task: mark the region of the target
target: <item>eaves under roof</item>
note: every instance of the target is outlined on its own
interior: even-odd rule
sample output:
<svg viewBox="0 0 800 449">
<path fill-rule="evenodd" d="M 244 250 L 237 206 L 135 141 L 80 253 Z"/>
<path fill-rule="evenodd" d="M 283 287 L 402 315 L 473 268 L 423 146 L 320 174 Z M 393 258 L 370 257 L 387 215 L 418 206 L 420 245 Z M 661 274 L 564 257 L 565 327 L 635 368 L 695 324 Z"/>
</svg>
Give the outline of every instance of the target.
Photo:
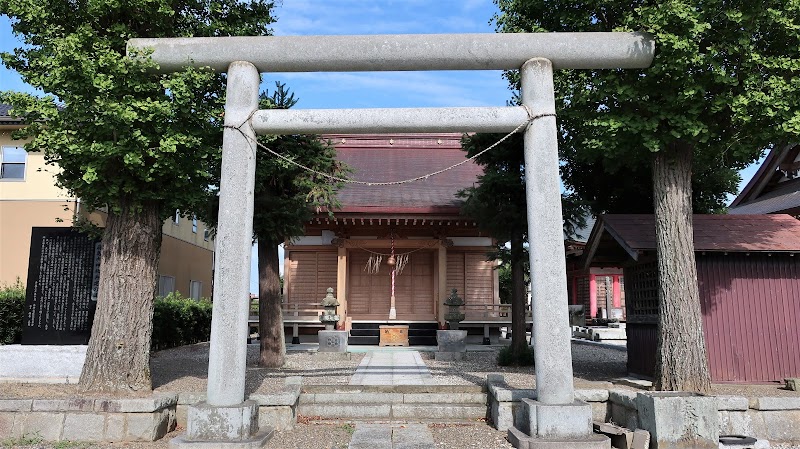
<svg viewBox="0 0 800 449">
<path fill-rule="evenodd" d="M 21 119 L 16 117 L 9 116 L 9 111 L 11 110 L 11 106 L 7 104 L 0 104 L 0 125 L 22 125 L 23 123 Z"/>
<path fill-rule="evenodd" d="M 800 252 L 800 221 L 788 215 L 779 214 L 761 215 L 707 215 L 693 214 L 694 243 L 695 251 L 714 252 Z M 625 252 L 632 260 L 638 260 L 639 253 L 656 250 L 655 221 L 653 214 L 606 214 L 598 219 L 589 238 L 584 266 L 588 267 L 597 253 L 603 235 L 610 236 Z"/>
<path fill-rule="evenodd" d="M 767 156 L 757 171 L 744 188 L 731 204 L 729 210 L 729 214 L 752 214 L 793 212 L 800 207 L 800 194 L 795 193 L 800 189 L 800 182 L 779 182 L 783 175 L 777 168 L 783 164 L 792 162 L 800 150 L 800 145 L 794 143 L 785 146 L 773 148 Z"/>
</svg>

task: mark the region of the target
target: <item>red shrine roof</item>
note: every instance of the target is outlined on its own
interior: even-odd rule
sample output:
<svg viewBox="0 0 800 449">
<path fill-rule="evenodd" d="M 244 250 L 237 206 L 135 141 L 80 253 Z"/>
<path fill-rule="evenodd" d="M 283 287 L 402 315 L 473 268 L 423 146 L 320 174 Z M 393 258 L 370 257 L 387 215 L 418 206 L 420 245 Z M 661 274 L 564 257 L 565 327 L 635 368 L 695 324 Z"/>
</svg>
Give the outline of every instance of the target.
<svg viewBox="0 0 800 449">
<path fill-rule="evenodd" d="M 449 167 L 466 159 L 460 145 L 461 133 L 431 134 L 356 135 L 332 134 L 323 136 L 335 145 L 338 159 L 349 165 L 354 171 L 348 176 L 356 181 L 381 182 L 409 179 Z M 479 165 L 469 161 L 458 167 L 420 181 L 388 186 L 371 186 L 347 183 L 337 194 L 342 206 L 339 212 L 361 213 L 458 214 L 462 200 L 456 196 L 459 191 L 474 185 L 483 170 Z"/>
<path fill-rule="evenodd" d="M 693 216 L 694 240 L 695 251 L 722 252 L 800 252 L 800 221 L 788 215 L 779 214 L 761 215 L 703 215 L 697 214 Z M 587 243 L 589 250 L 587 260 L 591 259 L 606 231 L 635 260 L 639 252 L 655 250 L 656 244 L 654 215 L 641 214 L 606 214 L 598 219 Z"/>
</svg>

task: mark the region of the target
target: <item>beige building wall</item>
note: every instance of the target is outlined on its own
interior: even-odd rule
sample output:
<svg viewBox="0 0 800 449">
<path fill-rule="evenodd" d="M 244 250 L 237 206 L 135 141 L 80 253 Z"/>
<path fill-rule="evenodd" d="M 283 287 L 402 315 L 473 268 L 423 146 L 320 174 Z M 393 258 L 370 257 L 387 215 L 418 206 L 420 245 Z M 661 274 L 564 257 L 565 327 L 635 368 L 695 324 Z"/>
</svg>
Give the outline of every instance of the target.
<svg viewBox="0 0 800 449">
<path fill-rule="evenodd" d="M 159 266 L 159 276 L 172 276 L 175 280 L 174 287 L 185 297 L 190 297 L 190 281 L 200 281 L 202 285 L 200 297 L 211 298 L 212 288 L 213 260 L 214 254 L 211 250 L 179 240 L 166 234 L 162 239 L 161 256 Z"/>
<path fill-rule="evenodd" d="M 0 199 L 0 285 L 14 283 L 18 278 L 26 284 L 30 249 L 31 227 L 67 227 L 72 225 L 72 219 L 74 203 L 70 204 L 59 201 L 13 201 Z M 58 222 L 58 217 L 65 221 Z M 64 211 L 66 205 L 69 209 Z"/>
<path fill-rule="evenodd" d="M 41 153 L 27 153 L 24 180 L 0 180 L 0 285 L 14 283 L 18 277 L 26 283 L 30 249 L 31 227 L 67 227 L 72 225 L 76 208 L 81 214 L 85 214 L 76 198 L 68 196 L 66 191 L 56 187 L 54 173 L 57 167 L 47 166 Z M 199 220 L 194 230 L 192 217 L 180 216 L 177 223 L 172 217 L 164 222 L 159 275 L 173 277 L 175 289 L 186 297 L 190 297 L 190 280 L 202 282 L 201 297 L 211 297 L 214 239 L 206 235 L 207 226 Z M 22 147 L 25 141 L 13 141 L 10 134 L 15 127 L 0 127 L 0 146 Z M 106 213 L 95 211 L 88 215 L 91 221 L 101 226 L 105 225 Z"/>
</svg>

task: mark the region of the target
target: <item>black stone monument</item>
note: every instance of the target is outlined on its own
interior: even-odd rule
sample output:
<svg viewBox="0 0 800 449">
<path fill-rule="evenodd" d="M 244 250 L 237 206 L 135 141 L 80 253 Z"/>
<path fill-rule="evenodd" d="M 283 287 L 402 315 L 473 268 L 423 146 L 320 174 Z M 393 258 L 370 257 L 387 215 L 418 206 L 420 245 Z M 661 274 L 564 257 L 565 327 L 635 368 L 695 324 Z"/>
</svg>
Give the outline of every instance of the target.
<svg viewBox="0 0 800 449">
<path fill-rule="evenodd" d="M 25 315 L 21 344 L 26 345 L 82 345 L 88 343 L 97 300 L 97 287 L 99 283 L 100 242 L 71 228 L 33 227 L 32 232 L 26 294 Z"/>
</svg>

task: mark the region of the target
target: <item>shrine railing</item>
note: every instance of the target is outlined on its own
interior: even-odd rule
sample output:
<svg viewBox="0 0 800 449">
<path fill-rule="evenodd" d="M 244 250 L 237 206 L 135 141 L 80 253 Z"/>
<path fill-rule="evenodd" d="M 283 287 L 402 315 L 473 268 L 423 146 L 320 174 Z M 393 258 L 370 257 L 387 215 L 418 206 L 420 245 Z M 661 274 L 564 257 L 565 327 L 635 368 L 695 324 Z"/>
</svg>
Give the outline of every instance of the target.
<svg viewBox="0 0 800 449">
<path fill-rule="evenodd" d="M 462 307 L 466 322 L 511 322 L 511 304 L 467 304 Z M 530 306 L 528 305 L 525 313 L 526 317 L 526 321 L 532 321 L 532 316 Z"/>
</svg>

